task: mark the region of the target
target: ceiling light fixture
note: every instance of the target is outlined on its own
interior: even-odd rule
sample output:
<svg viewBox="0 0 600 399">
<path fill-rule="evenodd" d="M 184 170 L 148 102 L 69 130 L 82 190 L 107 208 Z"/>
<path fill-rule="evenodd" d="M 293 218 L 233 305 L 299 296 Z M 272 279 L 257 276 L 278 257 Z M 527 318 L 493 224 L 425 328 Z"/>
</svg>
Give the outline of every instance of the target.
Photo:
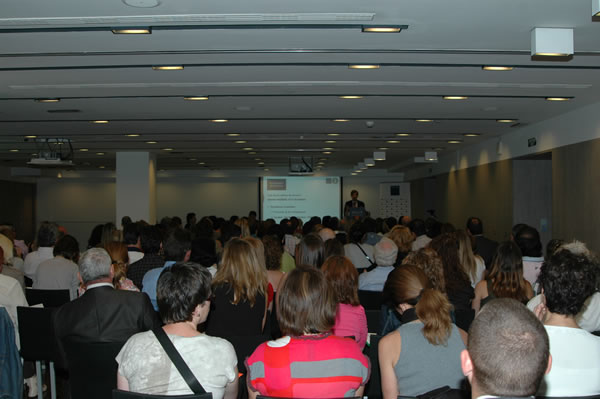
<svg viewBox="0 0 600 399">
<path fill-rule="evenodd" d="M 488 71 L 511 71 L 515 68 L 511 66 L 482 66 L 482 69 Z"/>
<path fill-rule="evenodd" d="M 464 96 L 443 96 L 443 99 L 446 100 L 466 100 L 470 97 Z"/>
<path fill-rule="evenodd" d="M 431 119 L 417 119 L 414 121 L 422 123 L 426 123 L 433 122 L 433 120 Z"/>
<path fill-rule="evenodd" d="M 351 120 L 347 119 L 333 119 L 334 122 L 348 122 Z"/>
<path fill-rule="evenodd" d="M 184 100 L 189 101 L 205 101 L 209 99 L 209 97 L 207 96 L 192 96 L 188 97 L 184 97 Z"/>
<path fill-rule="evenodd" d="M 161 150 L 166 151 L 173 151 L 173 148 L 164 148 Z"/>
<path fill-rule="evenodd" d="M 86 148 L 82 148 L 80 149 L 79 150 L 79 151 L 84 152 L 90 151 Z"/>
<path fill-rule="evenodd" d="M 338 136 L 341 134 L 337 133 L 329 133 L 326 135 L 331 136 Z"/>
<path fill-rule="evenodd" d="M 184 68 L 184 66 L 180 65 L 166 65 L 162 66 L 152 66 L 152 69 L 155 70 L 168 71 L 179 70 L 183 70 Z"/>
<path fill-rule="evenodd" d="M 331 147 L 324 147 L 323 150 L 327 151 L 331 151 L 335 149 Z"/>
<path fill-rule="evenodd" d="M 545 97 L 545 100 L 548 101 L 568 101 L 572 99 L 571 97 Z"/>
<path fill-rule="evenodd" d="M 362 32 L 367 33 L 397 33 L 401 32 L 403 28 L 407 28 L 407 26 L 375 26 L 363 25 L 362 28 Z"/>
<path fill-rule="evenodd" d="M 244 151 L 251 151 L 254 149 L 251 147 L 245 147 L 241 149 Z"/>
<path fill-rule="evenodd" d="M 397 144 L 401 142 L 397 140 L 389 140 L 385 142 L 392 144 Z"/>
<path fill-rule="evenodd" d="M 198 165 L 205 165 L 205 162 L 198 162 Z"/>
<path fill-rule="evenodd" d="M 375 161 L 385 161 L 386 159 L 386 153 L 383 151 L 377 151 L 373 153 L 373 157 Z"/>
<path fill-rule="evenodd" d="M 411 136 L 411 134 L 409 133 L 397 133 L 396 136 L 405 137 Z"/>
<path fill-rule="evenodd" d="M 254 151 L 251 151 L 247 153 L 250 155 L 255 155 L 258 153 Z"/>
<path fill-rule="evenodd" d="M 463 136 L 468 137 L 476 137 L 481 135 L 478 133 L 464 133 Z"/>
<path fill-rule="evenodd" d="M 350 69 L 379 69 L 380 67 L 380 65 L 368 64 L 352 64 L 347 66 Z"/>
<path fill-rule="evenodd" d="M 322 153 L 322 154 L 327 155 L 329 155 L 333 153 L 330 151 L 325 151 L 323 152 Z"/>
<path fill-rule="evenodd" d="M 104 155 L 106 154 L 103 152 L 98 152 L 95 154 L 101 156 Z"/>
<path fill-rule="evenodd" d="M 19 149 L 11 149 L 8 151 L 13 152 L 19 152 Z"/>
<path fill-rule="evenodd" d="M 229 121 L 226 119 L 214 119 L 209 121 L 212 121 L 210 122 L 219 123 L 225 123 Z"/>
<path fill-rule="evenodd" d="M 37 136 L 35 135 L 28 135 L 26 136 L 25 137 L 25 138 L 30 139 L 37 138 Z"/>
<path fill-rule="evenodd" d="M 233 137 L 237 137 L 241 135 L 238 133 L 227 133 L 226 136 Z"/>
<path fill-rule="evenodd" d="M 100 168 L 98 169 L 103 169 L 106 167 L 102 165 L 98 167 Z"/>
<path fill-rule="evenodd" d="M 113 34 L 151 34 L 151 28 L 117 28 L 111 30 Z"/>
<path fill-rule="evenodd" d="M 35 102 L 44 103 L 53 103 L 60 102 L 60 99 L 58 98 L 39 98 L 34 100 Z"/>
<path fill-rule="evenodd" d="M 146 141 L 146 144 L 157 144 L 157 142 L 155 141 Z"/>
<path fill-rule="evenodd" d="M 375 166 L 375 160 L 372 158 L 366 158 L 365 157 L 364 162 L 367 167 Z"/>
<path fill-rule="evenodd" d="M 141 135 L 139 134 L 126 134 L 127 137 L 138 137 Z"/>
<path fill-rule="evenodd" d="M 352 176 L 356 176 L 358 174 L 356 172 L 352 172 L 351 174 Z"/>
<path fill-rule="evenodd" d="M 389 149 L 389 147 L 380 147 L 376 148 L 379 150 L 383 150 L 384 151 Z"/>
<path fill-rule="evenodd" d="M 341 99 L 362 99 L 363 97 L 364 96 L 354 95 L 346 95 L 338 97 Z"/>
<path fill-rule="evenodd" d="M 323 142 L 327 144 L 333 144 L 337 142 L 334 140 L 327 140 Z"/>
<path fill-rule="evenodd" d="M 234 142 L 237 144 L 244 144 L 248 142 L 244 140 L 243 140 L 238 140 Z"/>
<path fill-rule="evenodd" d="M 573 29 L 569 28 L 534 28 L 531 32 L 531 56 L 533 60 L 538 59 L 547 60 L 559 58 L 568 60 L 572 58 L 574 51 Z"/>
<path fill-rule="evenodd" d="M 496 122 L 501 123 L 512 123 L 516 122 L 516 119 L 497 119 Z"/>
<path fill-rule="evenodd" d="M 90 122 L 90 123 L 97 124 L 107 124 L 110 122 L 107 120 L 93 120 L 91 121 Z"/>
<path fill-rule="evenodd" d="M 447 142 L 450 144 L 459 144 L 463 141 L 459 140 L 448 140 Z"/>
</svg>

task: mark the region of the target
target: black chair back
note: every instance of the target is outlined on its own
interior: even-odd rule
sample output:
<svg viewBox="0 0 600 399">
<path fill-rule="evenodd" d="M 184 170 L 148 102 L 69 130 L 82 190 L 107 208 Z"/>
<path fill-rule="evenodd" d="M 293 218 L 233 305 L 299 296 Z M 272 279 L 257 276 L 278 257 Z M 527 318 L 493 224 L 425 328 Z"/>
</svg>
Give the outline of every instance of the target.
<svg viewBox="0 0 600 399">
<path fill-rule="evenodd" d="M 119 390 L 116 389 L 112 391 L 112 399 L 212 399 L 212 393 L 208 392 L 203 394 L 177 395 L 156 395 L 139 393 Z"/>
<path fill-rule="evenodd" d="M 259 395 L 258 394 L 257 399 L 304 399 L 302 398 L 290 398 L 274 397 Z M 341 398 L 329 398 L 332 399 L 363 399 L 360 397 L 347 397 L 343 398 L 339 397 Z"/>
<path fill-rule="evenodd" d="M 66 303 L 70 301 L 70 295 L 69 290 L 55 290 L 37 289 L 27 288 L 25 291 L 27 301 L 30 306 L 38 304 L 43 304 L 44 307 L 48 308 L 59 307 Z"/>
<path fill-rule="evenodd" d="M 25 360 L 32 361 L 57 361 L 59 356 L 54 333 L 53 322 L 53 314 L 55 309 L 51 308 L 17 307 L 17 312 L 21 350 L 20 351 L 21 355 Z"/>
<path fill-rule="evenodd" d="M 378 357 L 378 348 L 379 342 L 382 337 L 378 335 L 370 335 L 370 344 L 368 350 L 368 355 L 371 365 L 371 373 L 369 381 L 366 385 L 364 395 L 370 398 L 381 398 L 382 396 L 381 378 Z"/>
<path fill-rule="evenodd" d="M 72 399 L 103 399 L 110 398 L 113 390 L 117 387 L 117 365 L 115 358 L 125 342 L 91 343 L 79 342 L 68 338 L 63 341 L 63 345 L 66 355 L 68 365 L 69 377 L 69 383 Z"/>
<path fill-rule="evenodd" d="M 380 310 L 383 301 L 383 297 L 382 292 L 374 291 L 358 290 L 358 295 L 360 303 L 364 308 L 366 310 L 372 309 Z"/>
<path fill-rule="evenodd" d="M 225 337 L 234 347 L 237 356 L 238 362 L 238 372 L 246 374 L 246 370 L 245 363 L 246 358 L 250 356 L 258 346 L 264 342 L 268 341 L 270 339 L 268 336 L 260 335 L 255 336 L 233 336 Z"/>
<path fill-rule="evenodd" d="M 381 310 L 368 309 L 366 310 L 365 311 L 367 320 L 368 332 L 374 333 L 378 333 L 380 330 L 380 324 Z"/>
</svg>

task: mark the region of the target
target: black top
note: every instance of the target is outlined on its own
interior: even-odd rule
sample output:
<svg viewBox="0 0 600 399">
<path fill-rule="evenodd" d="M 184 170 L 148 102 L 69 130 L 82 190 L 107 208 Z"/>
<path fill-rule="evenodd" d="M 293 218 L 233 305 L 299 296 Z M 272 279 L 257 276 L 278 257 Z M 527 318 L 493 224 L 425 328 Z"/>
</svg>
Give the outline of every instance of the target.
<svg viewBox="0 0 600 399">
<path fill-rule="evenodd" d="M 206 333 L 211 336 L 225 337 L 232 336 L 237 336 L 260 335 L 262 332 L 262 322 L 264 317 L 266 305 L 266 300 L 265 296 L 259 295 L 256 299 L 254 306 L 250 306 L 249 302 L 245 301 L 239 302 L 236 306 L 232 303 L 234 296 L 233 288 L 229 284 L 225 283 L 214 288 L 214 297 L 211 303 L 211 308 L 207 323 Z"/>
<path fill-rule="evenodd" d="M 145 254 L 143 258 L 131 264 L 127 269 L 126 276 L 138 287 L 140 291 L 144 288 L 142 283 L 144 275 L 150 270 L 155 269 L 153 268 L 163 267 L 165 263 L 164 258 L 156 254 Z"/>
</svg>

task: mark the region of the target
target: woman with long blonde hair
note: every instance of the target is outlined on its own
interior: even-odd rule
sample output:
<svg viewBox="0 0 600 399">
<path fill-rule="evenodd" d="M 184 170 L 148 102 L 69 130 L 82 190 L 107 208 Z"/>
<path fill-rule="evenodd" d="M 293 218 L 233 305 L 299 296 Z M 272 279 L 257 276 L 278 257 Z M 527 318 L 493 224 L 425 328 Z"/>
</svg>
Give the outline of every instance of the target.
<svg viewBox="0 0 600 399">
<path fill-rule="evenodd" d="M 212 302 L 214 306 L 208 321 L 207 332 L 210 335 L 223 337 L 245 335 L 258 335 L 262 333 L 266 316 L 268 284 L 266 268 L 259 258 L 252 244 L 246 240 L 238 238 L 232 238 L 225 246 L 222 258 L 213 282 L 213 288 L 214 298 Z"/>
<path fill-rule="evenodd" d="M 445 385 L 459 389 L 464 376 L 461 370 L 460 355 L 465 348 L 466 334 L 452 323 L 450 313 L 452 306 L 445 295 L 432 287 L 426 275 L 419 267 L 412 265 L 401 265 L 389 274 L 384 290 L 385 296 L 402 316 L 402 325 L 395 331 L 382 338 L 379 344 L 379 361 L 381 373 L 383 395 L 384 399 L 396 399 L 398 395 L 416 396 Z"/>
<path fill-rule="evenodd" d="M 459 230 L 454 232 L 459 244 L 459 260 L 464 271 L 470 278 L 472 287 L 475 288 L 476 284 L 482 280 L 485 269 L 485 265 L 484 261 L 480 256 L 473 253 L 473 245 L 470 236 L 463 230 Z"/>
<path fill-rule="evenodd" d="M 411 252 L 412 248 L 412 244 L 415 239 L 415 237 L 408 227 L 400 225 L 396 225 L 385 235 L 394 242 L 398 248 L 398 253 L 397 257 L 396 264 L 397 265 L 401 264 L 403 259 Z"/>
</svg>

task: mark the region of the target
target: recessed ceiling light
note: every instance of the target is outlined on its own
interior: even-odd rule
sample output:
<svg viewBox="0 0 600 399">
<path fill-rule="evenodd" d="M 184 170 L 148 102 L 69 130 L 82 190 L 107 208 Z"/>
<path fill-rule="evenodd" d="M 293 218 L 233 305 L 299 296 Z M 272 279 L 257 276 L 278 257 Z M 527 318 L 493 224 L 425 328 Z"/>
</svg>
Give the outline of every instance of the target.
<svg viewBox="0 0 600 399">
<path fill-rule="evenodd" d="M 399 33 L 402 29 L 401 27 L 393 26 L 363 26 L 362 28 L 362 32 L 369 33 Z"/>
<path fill-rule="evenodd" d="M 433 120 L 431 119 L 416 119 L 416 122 L 420 122 L 425 123 L 433 122 Z"/>
<path fill-rule="evenodd" d="M 237 137 L 241 135 L 238 133 L 227 133 L 226 136 L 233 137 Z"/>
<path fill-rule="evenodd" d="M 26 136 L 25 137 L 25 138 L 30 139 L 37 138 L 37 136 L 35 135 L 28 135 Z"/>
<path fill-rule="evenodd" d="M 254 149 L 251 147 L 245 147 L 241 149 L 244 151 L 251 151 Z"/>
<path fill-rule="evenodd" d="M 326 135 L 331 136 L 338 136 L 341 134 L 337 133 L 329 133 Z"/>
<path fill-rule="evenodd" d="M 104 169 L 106 167 L 104 166 L 99 166 L 100 169 Z"/>
<path fill-rule="evenodd" d="M 334 150 L 334 148 L 330 147 L 324 147 L 323 150 L 330 151 Z"/>
<path fill-rule="evenodd" d="M 180 65 L 165 65 L 163 66 L 152 66 L 152 69 L 155 70 L 162 70 L 166 71 L 179 70 L 183 70 L 184 68 L 184 66 Z"/>
<path fill-rule="evenodd" d="M 358 174 L 356 172 L 352 172 L 351 174 L 352 176 L 356 176 Z"/>
<path fill-rule="evenodd" d="M 103 152 L 98 152 L 95 154 L 101 156 L 104 155 L 106 154 Z"/>
<path fill-rule="evenodd" d="M 379 65 L 369 64 L 352 64 L 347 67 L 350 69 L 379 69 L 380 67 Z"/>
<path fill-rule="evenodd" d="M 189 158 L 188 160 L 192 161 L 196 161 L 198 159 L 196 158 Z"/>
<path fill-rule="evenodd" d="M 333 153 L 330 151 L 325 151 L 321 153 L 327 155 L 329 155 Z"/>
<path fill-rule="evenodd" d="M 80 149 L 79 150 L 79 151 L 84 152 L 90 151 L 86 148 L 82 148 Z"/>
<path fill-rule="evenodd" d="M 248 152 L 249 155 L 253 155 L 258 154 L 254 151 L 252 151 Z"/>
<path fill-rule="evenodd" d="M 11 149 L 8 151 L 13 152 L 19 152 L 19 149 Z"/>
<path fill-rule="evenodd" d="M 510 66 L 483 66 L 482 69 L 488 71 L 512 71 L 514 68 Z"/>
<path fill-rule="evenodd" d="M 90 122 L 90 123 L 97 124 L 106 124 L 110 122 L 107 120 L 93 120 L 91 121 Z"/>
<path fill-rule="evenodd" d="M 141 135 L 139 134 L 126 134 L 127 137 L 138 137 Z"/>
<path fill-rule="evenodd" d="M 546 97 L 545 100 L 550 101 L 568 101 L 572 99 L 568 97 L 567 97 Z"/>
<path fill-rule="evenodd" d="M 465 100 L 469 98 L 466 96 L 443 96 L 443 99 L 446 100 Z"/>
<path fill-rule="evenodd" d="M 388 147 L 379 147 L 376 149 L 381 150 L 387 150 L 390 148 Z"/>
<path fill-rule="evenodd" d="M 361 173 L 364 171 L 360 169 L 358 169 L 354 171 L 356 172 L 354 173 Z"/>
<path fill-rule="evenodd" d="M 323 141 L 327 144 L 333 144 L 337 142 L 334 140 L 325 140 L 327 141 Z"/>
<path fill-rule="evenodd" d="M 58 98 L 40 98 L 33 100 L 40 103 L 53 103 L 60 102 L 60 99 Z"/>
<path fill-rule="evenodd" d="M 270 169 L 269 168 L 265 168 L 262 170 L 266 171 L 270 171 Z"/>
<path fill-rule="evenodd" d="M 571 55 L 571 54 L 566 53 L 552 52 L 539 52 L 535 53 L 536 56 L 549 57 L 563 57 Z"/>
<path fill-rule="evenodd" d="M 343 95 L 345 96 L 341 96 L 338 98 L 345 99 L 362 99 L 363 97 L 364 96 L 352 95 Z"/>
<path fill-rule="evenodd" d="M 164 148 L 161 150 L 168 151 L 173 151 L 173 148 Z"/>
<path fill-rule="evenodd" d="M 237 144 L 244 144 L 248 142 L 244 140 L 243 140 L 238 140 L 234 142 Z"/>
<path fill-rule="evenodd" d="M 212 120 L 211 121 L 211 122 L 218 123 L 224 123 L 229 121 L 226 119 L 214 119 Z"/>
<path fill-rule="evenodd" d="M 459 144 L 463 141 L 459 140 L 448 140 L 447 142 L 450 144 Z"/>
<path fill-rule="evenodd" d="M 266 163 L 264 161 L 260 161 L 259 163 L 258 161 L 258 165 L 263 165 Z"/>
<path fill-rule="evenodd" d="M 497 119 L 496 122 L 501 123 L 512 123 L 517 121 L 514 119 Z"/>
<path fill-rule="evenodd" d="M 432 149 L 432 150 L 437 151 L 441 151 L 445 149 L 444 147 L 435 147 L 433 148 Z"/>
<path fill-rule="evenodd" d="M 209 97 L 207 96 L 190 96 L 188 97 L 184 97 L 184 100 L 189 101 L 205 101 L 209 99 Z"/>
<path fill-rule="evenodd" d="M 337 122 L 347 122 L 351 120 L 347 119 L 335 119 L 332 121 Z"/>
<path fill-rule="evenodd" d="M 464 133 L 463 136 L 468 137 L 476 137 L 481 135 L 478 133 Z"/>
<path fill-rule="evenodd" d="M 254 158 L 255 161 L 260 161 L 263 159 L 259 158 Z"/>
<path fill-rule="evenodd" d="M 396 136 L 405 137 L 411 136 L 411 133 L 397 133 Z"/>
<path fill-rule="evenodd" d="M 397 144 L 401 142 L 397 140 L 389 140 L 385 142 L 392 144 Z"/>
<path fill-rule="evenodd" d="M 205 165 L 205 162 L 198 162 L 198 165 Z"/>
<path fill-rule="evenodd" d="M 119 29 L 112 29 L 112 33 L 115 34 L 151 34 L 151 29 L 149 28 L 121 28 Z"/>
<path fill-rule="evenodd" d="M 146 144 L 157 144 L 157 142 L 155 141 L 146 141 Z"/>
</svg>

